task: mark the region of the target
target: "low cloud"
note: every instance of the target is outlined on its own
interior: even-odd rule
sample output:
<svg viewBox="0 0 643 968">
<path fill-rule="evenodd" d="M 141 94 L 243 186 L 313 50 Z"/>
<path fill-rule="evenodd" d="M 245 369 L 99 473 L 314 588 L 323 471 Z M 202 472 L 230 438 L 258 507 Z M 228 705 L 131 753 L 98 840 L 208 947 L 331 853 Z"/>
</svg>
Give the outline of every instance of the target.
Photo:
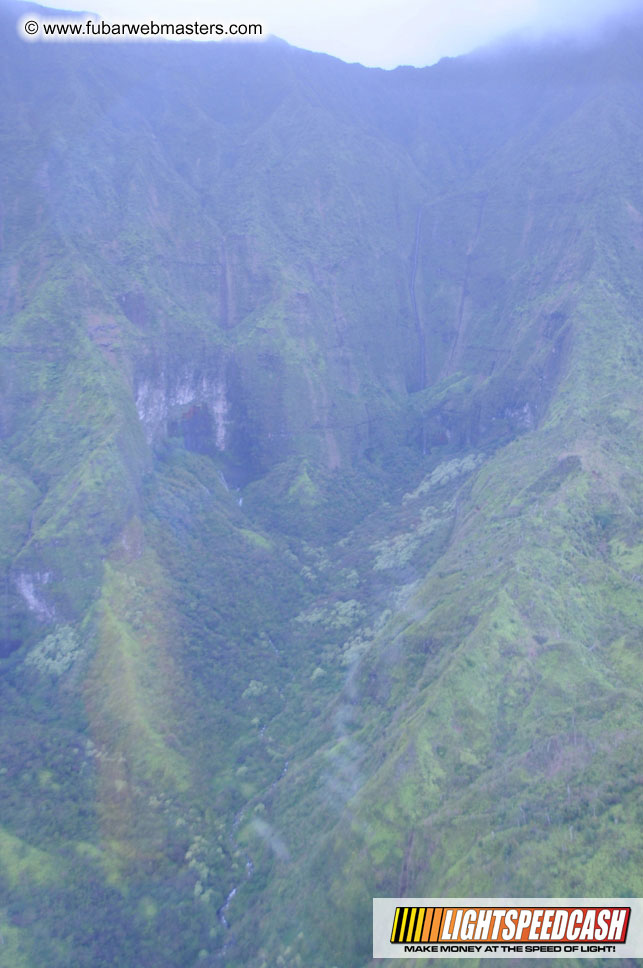
<svg viewBox="0 0 643 968">
<path fill-rule="evenodd" d="M 270 32 L 299 47 L 328 53 L 350 62 L 357 61 L 369 66 L 392 68 L 401 64 L 426 66 L 445 56 L 455 56 L 495 41 L 508 33 L 536 38 L 559 33 L 586 36 L 596 32 L 604 20 L 643 8 L 643 0 L 454 0 L 448 5 L 441 0 L 328 0 L 323 4 L 308 4 L 295 0 L 218 0 L 216 5 L 205 0 L 185 0 L 180 6 L 172 0 L 141 0 L 129 4 L 121 0 L 106 0 L 93 5 L 104 19 L 114 22 L 153 19 L 157 22 L 177 22 L 262 23 L 265 33 Z M 80 0 L 70 0 L 69 9 L 83 9 L 88 6 Z"/>
</svg>

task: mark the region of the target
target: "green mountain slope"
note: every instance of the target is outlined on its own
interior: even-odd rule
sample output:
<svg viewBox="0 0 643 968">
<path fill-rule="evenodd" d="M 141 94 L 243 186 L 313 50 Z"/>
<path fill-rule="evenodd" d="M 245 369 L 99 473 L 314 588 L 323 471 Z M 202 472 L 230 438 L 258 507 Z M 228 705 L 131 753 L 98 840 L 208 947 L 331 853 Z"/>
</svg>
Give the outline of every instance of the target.
<svg viewBox="0 0 643 968">
<path fill-rule="evenodd" d="M 643 27 L 635 21 L 584 49 L 561 45 L 490 50 L 423 70 L 371 71 L 271 41 L 260 45 L 25 45 L 14 32 L 21 5 L 0 6 L 2 36 L 0 130 L 0 474 L 2 478 L 0 674 L 0 966 L 368 965 L 372 896 L 637 896 L 641 894 L 641 324 Z"/>
</svg>

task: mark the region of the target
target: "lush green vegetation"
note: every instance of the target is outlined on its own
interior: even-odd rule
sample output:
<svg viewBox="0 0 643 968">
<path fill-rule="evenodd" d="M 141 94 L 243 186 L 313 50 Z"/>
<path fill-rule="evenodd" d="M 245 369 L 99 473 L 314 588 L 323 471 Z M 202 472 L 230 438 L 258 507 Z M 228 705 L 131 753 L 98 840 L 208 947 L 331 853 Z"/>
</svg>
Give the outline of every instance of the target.
<svg viewBox="0 0 643 968">
<path fill-rule="evenodd" d="M 640 183 L 643 28 L 635 23 L 588 49 L 511 48 L 418 70 L 372 71 L 281 45 L 25 45 L 15 38 L 16 4 L 2 4 L 0 183 L 0 593 L 0 966 L 10 968 L 242 966 L 366 966 L 370 961 L 372 896 L 641 896 L 642 561 L 641 443 L 643 190 Z"/>
</svg>

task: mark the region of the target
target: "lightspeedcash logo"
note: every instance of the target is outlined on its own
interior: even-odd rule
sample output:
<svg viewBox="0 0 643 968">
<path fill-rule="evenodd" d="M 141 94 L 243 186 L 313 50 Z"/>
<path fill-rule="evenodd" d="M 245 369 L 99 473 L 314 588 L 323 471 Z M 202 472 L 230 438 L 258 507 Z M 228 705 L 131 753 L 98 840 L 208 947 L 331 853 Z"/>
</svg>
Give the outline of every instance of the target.
<svg viewBox="0 0 643 968">
<path fill-rule="evenodd" d="M 432 899 L 375 899 L 373 908 L 374 958 L 425 957 L 610 957 L 631 958 L 643 956 L 643 902 L 639 899 Z"/>
</svg>

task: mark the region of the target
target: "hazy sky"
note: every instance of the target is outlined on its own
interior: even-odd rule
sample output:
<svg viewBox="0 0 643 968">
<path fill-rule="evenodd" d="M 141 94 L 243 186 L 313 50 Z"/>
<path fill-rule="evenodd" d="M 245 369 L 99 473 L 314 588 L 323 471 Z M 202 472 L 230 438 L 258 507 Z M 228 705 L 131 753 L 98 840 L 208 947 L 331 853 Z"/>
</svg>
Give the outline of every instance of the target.
<svg viewBox="0 0 643 968">
<path fill-rule="evenodd" d="M 369 66 L 394 67 L 400 64 L 429 65 L 441 57 L 461 54 L 509 33 L 520 32 L 538 35 L 571 31 L 575 33 L 596 29 L 605 16 L 626 9 L 643 7 L 643 0 L 394 0 L 256 0 L 110 0 L 60 0 L 43 5 L 77 10 L 90 8 L 111 22 L 150 19 L 157 21 L 182 22 L 197 19 L 204 22 L 262 23 L 265 29 L 297 46 L 329 53 L 348 61 L 358 61 Z"/>
</svg>

